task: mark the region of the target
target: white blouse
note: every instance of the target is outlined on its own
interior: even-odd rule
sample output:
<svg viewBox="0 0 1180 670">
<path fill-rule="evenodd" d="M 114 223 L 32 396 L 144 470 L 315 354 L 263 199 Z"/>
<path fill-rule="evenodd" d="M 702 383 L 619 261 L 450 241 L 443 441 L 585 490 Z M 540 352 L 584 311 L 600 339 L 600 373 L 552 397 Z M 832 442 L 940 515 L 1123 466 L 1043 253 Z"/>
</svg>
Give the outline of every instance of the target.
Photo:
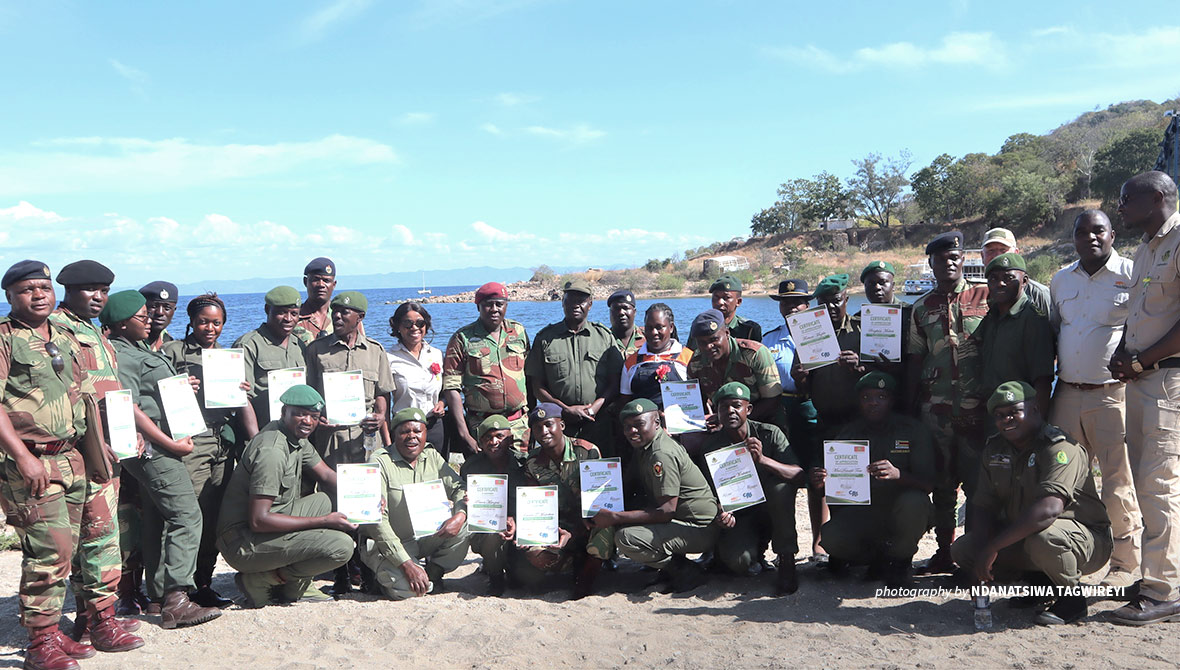
<svg viewBox="0 0 1180 670">
<path fill-rule="evenodd" d="M 432 410 L 439 399 L 442 383 L 442 375 L 443 353 L 438 349 L 424 342 L 418 359 L 400 343 L 397 339 L 387 354 L 391 371 L 395 384 L 392 413 L 410 407 L 415 407 L 425 412 Z M 431 372 L 432 365 L 438 372 Z"/>
</svg>

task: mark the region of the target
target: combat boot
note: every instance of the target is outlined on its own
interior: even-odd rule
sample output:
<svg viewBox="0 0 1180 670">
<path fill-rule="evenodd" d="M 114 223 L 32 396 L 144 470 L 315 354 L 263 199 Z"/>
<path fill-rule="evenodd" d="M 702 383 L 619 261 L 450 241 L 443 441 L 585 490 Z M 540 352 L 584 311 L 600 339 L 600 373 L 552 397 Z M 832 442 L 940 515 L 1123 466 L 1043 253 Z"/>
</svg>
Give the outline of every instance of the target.
<svg viewBox="0 0 1180 670">
<path fill-rule="evenodd" d="M 579 568 L 576 573 L 572 595 L 572 599 L 576 600 L 581 599 L 594 593 L 594 584 L 598 574 L 602 568 L 603 562 L 601 559 L 593 557 L 587 557 Z"/>
<path fill-rule="evenodd" d="M 132 650 L 144 646 L 144 640 L 128 631 L 122 623 L 114 617 L 114 607 L 109 607 L 93 614 L 89 633 L 93 647 L 104 652 L 120 652 Z"/>
<path fill-rule="evenodd" d="M 212 620 L 220 616 L 222 612 L 216 608 L 204 608 L 190 601 L 185 590 L 176 590 L 166 593 L 161 611 L 161 627 L 165 629 L 174 629 L 178 627 L 198 625 Z"/>
<path fill-rule="evenodd" d="M 75 596 L 75 614 L 72 628 L 69 636 L 71 640 L 84 644 L 88 642 L 88 636 L 89 632 L 88 627 L 89 620 L 85 601 L 79 596 Z"/>
<path fill-rule="evenodd" d="M 684 593 L 695 589 L 707 583 L 707 578 L 702 568 L 682 554 L 673 555 L 669 571 L 671 579 L 671 589 L 673 593 Z"/>
<path fill-rule="evenodd" d="M 64 651 L 61 645 L 61 640 L 66 638 L 60 631 L 57 625 L 29 630 L 30 640 L 25 652 L 25 659 L 22 667 L 26 670 L 78 670 L 81 666 Z"/>
<path fill-rule="evenodd" d="M 132 616 L 142 613 L 142 608 L 137 597 L 142 595 L 139 591 L 136 585 L 136 580 L 133 573 L 125 570 L 122 574 L 118 587 L 118 599 L 115 606 L 117 614 L 124 616 Z"/>
<path fill-rule="evenodd" d="M 433 586 L 429 593 L 438 594 L 445 592 L 445 587 L 443 583 L 443 578 L 444 572 L 442 568 L 432 563 L 428 563 L 425 568 L 428 577 Z"/>
<path fill-rule="evenodd" d="M 57 629 L 55 634 L 62 651 L 72 658 L 78 660 L 91 658 L 97 654 L 94 647 L 88 644 L 77 642 L 71 639 L 61 631 Z"/>
<path fill-rule="evenodd" d="M 793 557 L 789 556 L 785 556 L 780 558 L 778 569 L 776 576 L 776 596 L 781 596 L 794 594 L 799 587 L 795 563 Z"/>
</svg>

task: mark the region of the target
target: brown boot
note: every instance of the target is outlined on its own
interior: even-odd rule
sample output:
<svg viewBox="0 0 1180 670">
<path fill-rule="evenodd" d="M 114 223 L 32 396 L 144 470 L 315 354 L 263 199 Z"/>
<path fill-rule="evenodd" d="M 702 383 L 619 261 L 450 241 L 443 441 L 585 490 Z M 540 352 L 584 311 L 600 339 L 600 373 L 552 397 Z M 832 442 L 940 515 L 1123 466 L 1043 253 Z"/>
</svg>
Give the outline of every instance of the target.
<svg viewBox="0 0 1180 670">
<path fill-rule="evenodd" d="M 74 659 L 85 659 L 90 658 L 96 655 L 94 647 L 88 644 L 80 643 L 71 639 L 58 629 L 55 634 L 58 638 L 58 642 L 63 652 Z"/>
<path fill-rule="evenodd" d="M 90 634 L 94 648 L 104 652 L 119 652 L 132 650 L 144 646 L 144 640 L 128 632 L 115 617 L 113 606 L 94 614 Z"/>
<path fill-rule="evenodd" d="M 168 592 L 165 597 L 161 612 L 161 627 L 165 629 L 173 629 L 178 627 L 198 625 L 213 620 L 221 615 L 221 610 L 214 608 L 202 608 L 189 600 L 185 589 Z"/>
<path fill-rule="evenodd" d="M 81 666 L 62 649 L 61 640 L 68 639 L 60 631 L 57 625 L 29 630 L 30 640 L 26 649 L 23 667 L 26 670 L 79 670 Z"/>
</svg>

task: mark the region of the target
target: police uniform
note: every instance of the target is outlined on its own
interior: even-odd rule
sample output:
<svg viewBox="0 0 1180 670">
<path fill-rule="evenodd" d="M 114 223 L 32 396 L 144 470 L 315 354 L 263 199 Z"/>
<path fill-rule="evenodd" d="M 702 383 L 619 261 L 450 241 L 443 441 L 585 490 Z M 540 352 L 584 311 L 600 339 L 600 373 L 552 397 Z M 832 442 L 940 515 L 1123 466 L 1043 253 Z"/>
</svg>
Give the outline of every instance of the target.
<svg viewBox="0 0 1180 670">
<path fill-rule="evenodd" d="M 247 378 L 252 385 L 248 395 L 259 426 L 280 418 L 270 416 L 269 374 L 279 370 L 305 367 L 305 342 L 293 331 L 284 345 L 276 333 L 272 332 L 268 324 L 264 322 L 257 328 L 239 337 L 233 344 L 233 348 L 242 349 L 247 371 Z M 265 295 L 265 304 L 269 307 L 297 307 L 302 303 L 295 288 L 283 286 L 274 288 Z"/>
<path fill-rule="evenodd" d="M 765 334 L 761 343 L 770 351 L 780 378 L 782 414 L 785 418 L 784 426 L 791 442 L 792 451 L 802 467 L 806 470 L 815 465 L 815 458 L 817 413 L 808 393 L 798 386 L 790 372 L 797 355 L 797 348 L 787 325 L 783 323 Z M 768 297 L 777 302 L 787 299 L 804 299 L 809 301 L 813 296 L 806 281 L 801 279 L 787 279 L 779 282 L 777 292 Z"/>
</svg>

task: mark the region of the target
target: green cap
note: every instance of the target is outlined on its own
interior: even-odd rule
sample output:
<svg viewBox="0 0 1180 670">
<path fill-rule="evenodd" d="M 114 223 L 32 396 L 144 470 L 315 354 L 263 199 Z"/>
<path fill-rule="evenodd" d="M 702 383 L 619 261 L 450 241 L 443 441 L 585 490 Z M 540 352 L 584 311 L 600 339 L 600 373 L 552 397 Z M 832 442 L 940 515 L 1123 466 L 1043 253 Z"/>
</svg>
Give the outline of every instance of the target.
<svg viewBox="0 0 1180 670">
<path fill-rule="evenodd" d="M 1018 254 L 1009 252 L 998 256 L 988 263 L 985 272 L 985 277 L 990 274 L 993 270 L 998 269 L 1004 270 L 1013 269 L 1019 270 L 1027 272 L 1027 267 L 1024 259 Z"/>
<path fill-rule="evenodd" d="M 847 273 L 841 273 L 828 276 L 822 279 L 817 285 L 814 293 L 815 297 L 826 296 L 844 291 L 848 286 L 850 278 Z"/>
<path fill-rule="evenodd" d="M 1033 400 L 1037 396 L 1034 388 L 1025 382 L 1011 381 L 1000 385 L 987 400 L 987 409 L 990 414 L 999 406 L 1008 405 L 1027 400 Z"/>
<path fill-rule="evenodd" d="M 476 428 L 476 440 L 480 439 L 489 432 L 497 430 L 509 430 L 511 427 L 510 422 L 502 415 L 497 414 L 486 417 Z"/>
<path fill-rule="evenodd" d="M 426 424 L 427 420 L 425 413 L 420 409 L 413 407 L 408 407 L 395 413 L 390 422 L 390 428 L 391 430 L 406 422 L 415 421 Z"/>
<path fill-rule="evenodd" d="M 744 384 L 740 382 L 730 382 L 721 386 L 714 394 L 712 400 L 714 406 L 718 405 L 721 401 L 732 398 L 736 398 L 743 399 L 747 401 L 751 401 L 751 393 L 748 387 Z"/>
<path fill-rule="evenodd" d="M 122 322 L 134 316 L 140 309 L 146 305 L 146 298 L 137 290 L 125 290 L 110 295 L 106 304 L 99 315 L 100 323 L 107 326 Z"/>
<path fill-rule="evenodd" d="M 712 283 L 709 288 L 710 293 L 720 290 L 729 291 L 743 291 L 743 285 L 739 279 L 731 275 L 726 274 L 721 276 Z"/>
<path fill-rule="evenodd" d="M 893 376 L 880 371 L 871 371 L 860 378 L 855 385 L 855 390 L 876 389 L 885 390 L 892 393 L 896 390 L 897 382 Z"/>
<path fill-rule="evenodd" d="M 563 292 L 579 292 L 592 296 L 593 292 L 589 282 L 584 279 L 578 278 L 574 278 L 564 283 L 563 288 Z"/>
<path fill-rule="evenodd" d="M 272 289 L 265 294 L 265 305 L 272 307 L 299 307 L 301 304 L 301 298 L 299 293 L 295 288 L 288 286 L 279 286 Z"/>
<path fill-rule="evenodd" d="M 367 312 L 368 303 L 366 298 L 362 293 L 355 291 L 345 291 L 336 295 L 331 302 L 331 306 L 336 307 L 336 306 L 348 308 L 362 312 Z"/>
<path fill-rule="evenodd" d="M 650 400 L 646 398 L 640 398 L 627 403 L 622 409 L 619 415 L 621 419 L 637 416 L 658 410 L 657 406 Z"/>
<path fill-rule="evenodd" d="M 893 265 L 886 261 L 876 260 L 871 262 L 864 268 L 860 274 L 860 279 L 861 283 L 864 283 L 866 276 L 871 273 L 879 271 L 887 272 L 892 275 L 897 275 Z"/>
<path fill-rule="evenodd" d="M 300 384 L 289 387 L 280 397 L 280 402 L 285 405 L 300 407 L 322 412 L 325 406 L 322 396 L 311 386 L 304 384 Z"/>
</svg>

